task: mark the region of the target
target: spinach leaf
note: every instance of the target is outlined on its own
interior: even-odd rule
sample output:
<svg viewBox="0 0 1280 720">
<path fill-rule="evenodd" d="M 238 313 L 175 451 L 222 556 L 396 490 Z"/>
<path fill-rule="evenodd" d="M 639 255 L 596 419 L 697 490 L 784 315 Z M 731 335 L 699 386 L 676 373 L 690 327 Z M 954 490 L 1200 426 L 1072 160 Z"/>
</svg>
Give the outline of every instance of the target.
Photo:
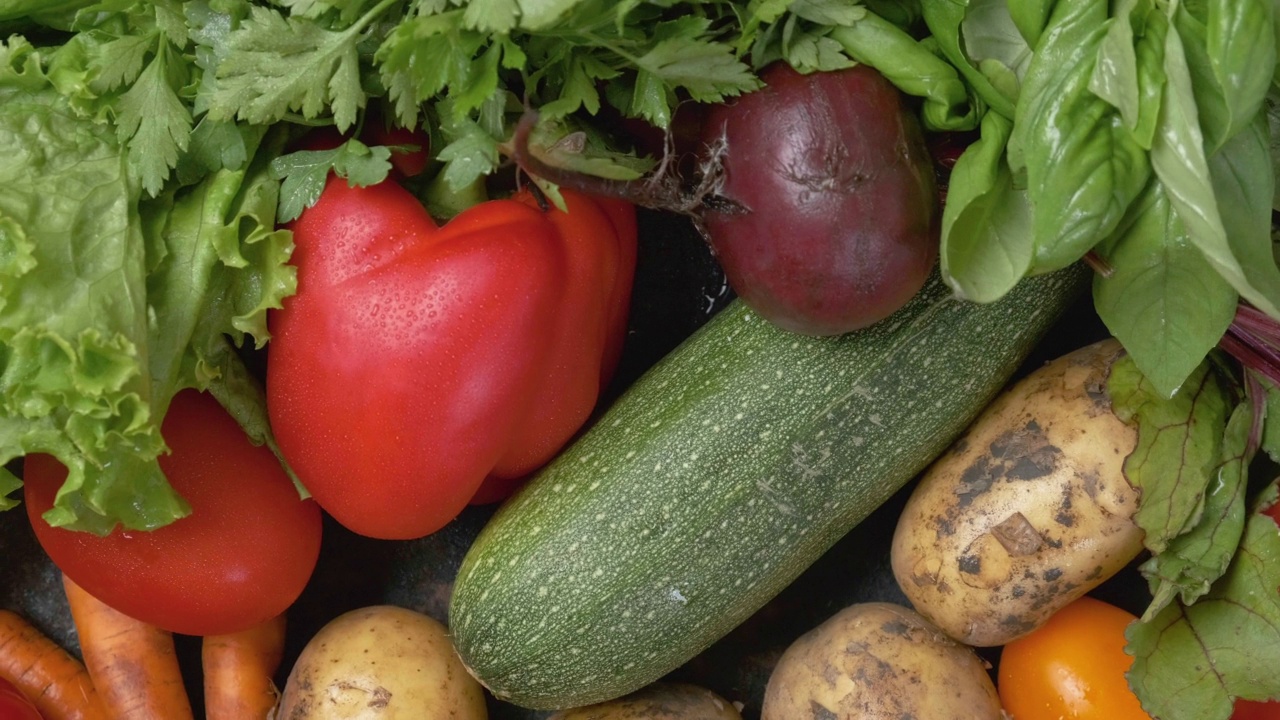
<svg viewBox="0 0 1280 720">
<path fill-rule="evenodd" d="M 1014 187 L 1012 172 L 1005 162 L 1005 148 L 1012 126 L 1008 119 L 997 113 L 987 113 L 982 120 L 981 137 L 966 149 L 957 162 L 951 174 L 948 196 L 943 212 L 940 257 L 943 276 L 959 297 L 978 302 L 990 302 L 1003 297 L 1026 272 L 1032 259 L 1031 213 L 1025 192 Z"/>
<path fill-rule="evenodd" d="M 1172 210 L 1166 193 L 1158 180 L 1153 180 L 1140 198 L 1135 202 L 1120 229 L 1098 247 L 1113 270 L 1109 276 L 1096 275 L 1093 288 L 1094 306 L 1110 333 L 1120 341 L 1159 396 L 1171 397 L 1219 341 L 1234 317 L 1238 297 L 1233 287 L 1217 274 L 1188 236 L 1181 220 Z"/>
<path fill-rule="evenodd" d="M 1151 171 L 1146 152 L 1133 138 L 1116 109 L 1089 89 L 1099 47 L 1106 32 L 1107 0 L 1059 0 L 1027 73 L 1017 105 L 1011 145 L 1011 167 L 1025 164 L 1028 196 L 1033 208 L 1035 251 L 1032 273 L 1048 272 L 1076 261 L 1118 226 L 1130 204 L 1144 188 Z"/>
</svg>

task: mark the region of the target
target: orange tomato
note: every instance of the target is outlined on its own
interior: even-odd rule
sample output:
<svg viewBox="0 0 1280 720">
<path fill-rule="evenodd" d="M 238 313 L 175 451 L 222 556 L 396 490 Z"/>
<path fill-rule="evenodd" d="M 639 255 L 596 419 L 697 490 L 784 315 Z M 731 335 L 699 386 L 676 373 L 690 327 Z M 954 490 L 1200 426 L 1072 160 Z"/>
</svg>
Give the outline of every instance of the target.
<svg viewBox="0 0 1280 720">
<path fill-rule="evenodd" d="M 1134 659 L 1124 652 L 1126 626 L 1137 618 L 1125 610 L 1087 596 L 1066 606 L 1035 631 L 1004 646 L 1001 652 L 998 671 L 998 689 L 1004 709 L 1016 720 L 1151 720 L 1128 685 L 1125 675 Z"/>
</svg>

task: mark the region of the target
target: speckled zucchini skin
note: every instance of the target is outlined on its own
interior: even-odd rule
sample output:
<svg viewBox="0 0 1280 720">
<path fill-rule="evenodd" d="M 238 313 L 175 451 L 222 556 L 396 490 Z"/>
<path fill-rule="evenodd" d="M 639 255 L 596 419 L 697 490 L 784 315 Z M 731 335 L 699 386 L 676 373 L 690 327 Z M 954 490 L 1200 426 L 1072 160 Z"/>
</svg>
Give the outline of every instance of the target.
<svg viewBox="0 0 1280 720">
<path fill-rule="evenodd" d="M 597 422 L 494 516 L 472 545 L 459 572 L 449 610 L 455 646 L 468 667 L 498 698 L 530 708 L 557 709 L 610 700 L 657 680 L 715 642 L 775 596 L 841 537 L 939 456 L 1001 389 L 1052 324 L 1087 285 L 1087 273 L 1079 267 L 1025 280 L 997 304 L 980 305 L 956 301 L 936 277 L 899 313 L 866 330 L 836 338 L 808 338 L 777 330 L 736 301 L 640 378 Z"/>
</svg>

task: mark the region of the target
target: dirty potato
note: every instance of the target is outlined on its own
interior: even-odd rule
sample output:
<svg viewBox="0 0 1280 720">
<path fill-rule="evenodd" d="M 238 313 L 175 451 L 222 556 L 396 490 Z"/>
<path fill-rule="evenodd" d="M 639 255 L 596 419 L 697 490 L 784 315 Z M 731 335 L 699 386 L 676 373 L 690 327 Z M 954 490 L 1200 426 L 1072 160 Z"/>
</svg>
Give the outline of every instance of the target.
<svg viewBox="0 0 1280 720">
<path fill-rule="evenodd" d="M 896 579 L 915 609 L 955 639 L 972 646 L 999 646 L 1038 627 L 1053 613 L 1106 580 L 1135 558 L 1143 547 L 1143 533 L 1132 520 L 1139 495 L 1123 476 L 1122 465 L 1137 443 L 1136 429 L 1114 417 L 1106 387 L 1111 367 L 1123 352 L 1118 342 L 1110 339 L 1076 350 L 1040 368 L 1001 394 L 955 445 L 925 472 L 902 512 L 892 541 L 891 560 Z"/>
<path fill-rule="evenodd" d="M 288 676 L 275 720 L 422 720 L 428 718 L 449 718 L 453 720 L 484 720 L 487 716 L 484 692 L 478 682 L 469 675 L 455 652 L 444 625 L 429 616 L 401 607 L 382 605 L 351 610 L 326 624 L 306 645 Z"/>
<path fill-rule="evenodd" d="M 625 697 L 610 701 L 562 711 L 553 714 L 548 720 L 741 720 L 741 716 L 736 706 L 709 690 L 691 684 L 658 682 L 641 689 Z"/>
<path fill-rule="evenodd" d="M 780 658 L 766 687 L 761 720 L 795 720 L 799 718 L 858 718 L 862 720 L 900 720 L 907 717 L 935 720 L 1001 720 L 1001 705 L 986 663 L 969 647 L 954 641 L 910 608 L 890 603 L 866 602 L 847 607 L 791 644 Z"/>
</svg>

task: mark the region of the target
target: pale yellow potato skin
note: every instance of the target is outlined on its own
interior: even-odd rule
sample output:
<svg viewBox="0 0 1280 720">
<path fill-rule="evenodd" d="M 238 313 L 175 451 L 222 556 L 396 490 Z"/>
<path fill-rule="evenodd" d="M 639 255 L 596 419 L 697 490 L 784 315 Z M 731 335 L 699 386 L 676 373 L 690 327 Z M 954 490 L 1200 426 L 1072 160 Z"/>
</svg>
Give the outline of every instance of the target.
<svg viewBox="0 0 1280 720">
<path fill-rule="evenodd" d="M 742 720 L 737 707 L 710 690 L 690 684 L 657 682 L 622 698 L 592 705 L 560 711 L 550 716 L 547 720 Z"/>
<path fill-rule="evenodd" d="M 330 621 L 309 641 L 290 672 L 274 719 L 281 720 L 483 720 L 487 719 L 484 690 L 466 670 L 455 651 L 445 626 L 429 616 L 397 606 L 381 605 L 352 610 Z"/>
<path fill-rule="evenodd" d="M 764 697 L 761 720 L 899 720 L 906 718 L 937 720 L 1001 720 L 999 696 L 988 672 L 987 664 L 970 648 L 955 641 L 908 607 L 884 602 L 870 602 L 851 605 L 789 645 L 771 674 Z"/>
<path fill-rule="evenodd" d="M 1117 573 L 1143 550 L 1143 533 L 1132 520 L 1139 494 L 1124 478 L 1122 465 L 1137 443 L 1136 429 L 1114 416 L 1106 389 L 1110 368 L 1123 351 L 1118 342 L 1110 339 L 1076 350 L 1041 367 L 1001 394 L 949 451 L 925 471 L 902 512 L 893 537 L 891 560 L 896 580 L 916 610 L 954 638 L 970 646 L 998 646 L 1032 631 L 1056 611 Z"/>
</svg>

